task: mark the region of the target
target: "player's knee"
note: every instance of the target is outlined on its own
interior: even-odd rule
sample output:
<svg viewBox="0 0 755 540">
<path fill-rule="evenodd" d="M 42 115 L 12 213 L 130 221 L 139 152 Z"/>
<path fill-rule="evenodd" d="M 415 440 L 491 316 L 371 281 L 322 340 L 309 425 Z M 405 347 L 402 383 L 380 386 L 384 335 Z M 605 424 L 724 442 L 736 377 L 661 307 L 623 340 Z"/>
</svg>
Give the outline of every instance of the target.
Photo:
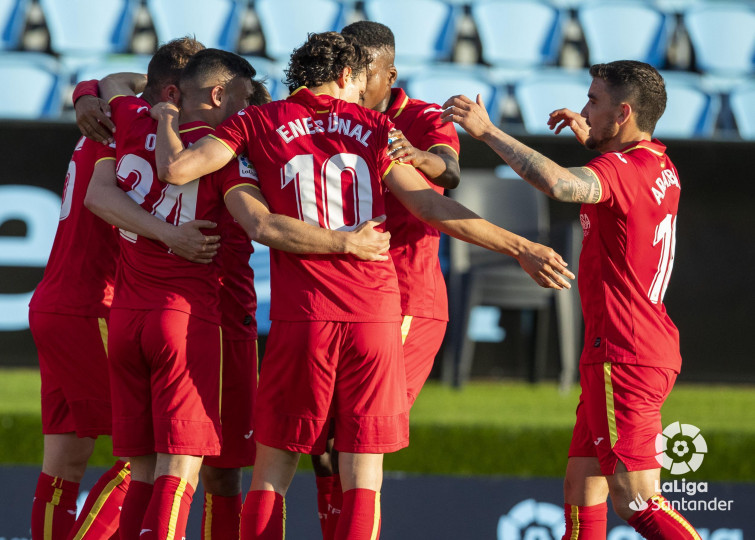
<svg viewBox="0 0 755 540">
<path fill-rule="evenodd" d="M 240 468 L 220 468 L 203 466 L 200 473 L 203 486 L 206 492 L 215 495 L 226 497 L 231 497 L 241 493 L 242 487 L 242 472 Z"/>
<path fill-rule="evenodd" d="M 332 452 L 326 450 L 322 455 L 312 455 L 311 458 L 314 471 L 316 476 L 321 477 L 335 475 L 334 464 L 334 457 Z"/>
</svg>

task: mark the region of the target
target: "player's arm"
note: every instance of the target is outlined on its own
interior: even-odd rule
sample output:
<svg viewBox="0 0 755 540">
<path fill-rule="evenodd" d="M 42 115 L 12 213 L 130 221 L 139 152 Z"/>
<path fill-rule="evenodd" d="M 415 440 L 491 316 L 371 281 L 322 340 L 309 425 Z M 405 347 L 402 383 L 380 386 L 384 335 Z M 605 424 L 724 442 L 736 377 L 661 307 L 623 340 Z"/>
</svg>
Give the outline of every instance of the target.
<svg viewBox="0 0 755 540">
<path fill-rule="evenodd" d="M 179 110 L 174 104 L 163 102 L 152 107 L 150 111 L 151 116 L 158 121 L 155 155 L 158 176 L 160 180 L 171 184 L 182 185 L 220 169 L 236 156 L 232 150 L 215 138 L 208 136 L 203 137 L 189 148 L 185 148 L 179 134 Z"/>
<path fill-rule="evenodd" d="M 134 96 L 141 92 L 146 86 L 147 79 L 145 74 L 123 72 L 109 75 L 102 79 L 99 83 L 99 94 L 102 99 L 109 103 L 113 97 L 120 96 Z"/>
<path fill-rule="evenodd" d="M 314 226 L 290 217 L 270 212 L 267 202 L 258 188 L 248 185 L 244 185 L 230 190 L 225 197 L 225 202 L 229 211 L 247 233 L 250 239 L 257 242 L 279 250 L 301 254 L 351 254 L 363 260 L 376 261 L 388 259 L 390 233 L 376 231 L 374 227 L 385 220 L 385 215 L 363 223 L 356 229 L 350 232 L 329 230 Z"/>
<path fill-rule="evenodd" d="M 388 148 L 389 155 L 395 160 L 404 163 L 410 164 L 421 171 L 430 181 L 439 186 L 448 189 L 453 189 L 458 186 L 460 179 L 460 171 L 457 153 L 450 147 L 443 145 L 434 146 L 427 151 L 423 151 L 413 146 L 400 130 L 394 129 L 389 132 L 389 136 L 392 141 Z"/>
<path fill-rule="evenodd" d="M 398 165 L 391 168 L 385 177 L 385 182 L 391 191 L 413 215 L 444 233 L 467 242 L 514 257 L 525 271 L 542 287 L 559 289 L 572 287 L 565 278 L 574 279 L 574 275 L 566 268 L 567 264 L 560 255 L 550 248 L 533 242 L 492 224 L 457 202 L 441 195 L 429 188 L 413 168 Z"/>
<path fill-rule="evenodd" d="M 459 124 L 471 135 L 489 145 L 519 176 L 551 198 L 565 202 L 586 203 L 594 204 L 599 202 L 601 197 L 601 187 L 597 177 L 584 167 L 564 168 L 505 133 L 493 125 L 479 95 L 476 103 L 465 96 L 455 96 L 446 101 L 441 118 L 445 121 L 453 121 Z"/>
<path fill-rule="evenodd" d="M 116 183 L 115 159 L 100 159 L 96 165 L 85 198 L 85 206 L 96 215 L 112 225 L 148 238 L 160 241 L 166 245 L 176 254 L 190 261 L 200 263 L 210 263 L 219 249 L 220 235 L 204 235 L 200 229 L 211 229 L 217 225 L 210 221 L 200 220 L 192 221 L 176 227 L 150 214 L 129 197 Z"/>
</svg>

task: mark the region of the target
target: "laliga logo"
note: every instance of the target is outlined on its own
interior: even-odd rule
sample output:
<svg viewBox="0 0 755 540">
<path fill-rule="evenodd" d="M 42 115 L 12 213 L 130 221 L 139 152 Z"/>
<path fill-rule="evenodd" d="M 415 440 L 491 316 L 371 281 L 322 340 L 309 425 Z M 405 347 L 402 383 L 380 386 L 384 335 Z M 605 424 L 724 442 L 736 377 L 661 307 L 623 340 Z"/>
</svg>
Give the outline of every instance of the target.
<svg viewBox="0 0 755 540">
<path fill-rule="evenodd" d="M 674 475 L 679 475 L 698 470 L 707 452 L 707 443 L 696 426 L 689 424 L 682 424 L 675 422 L 666 427 L 663 432 L 657 435 L 655 445 L 657 454 L 656 459 L 660 465 Z"/>
</svg>

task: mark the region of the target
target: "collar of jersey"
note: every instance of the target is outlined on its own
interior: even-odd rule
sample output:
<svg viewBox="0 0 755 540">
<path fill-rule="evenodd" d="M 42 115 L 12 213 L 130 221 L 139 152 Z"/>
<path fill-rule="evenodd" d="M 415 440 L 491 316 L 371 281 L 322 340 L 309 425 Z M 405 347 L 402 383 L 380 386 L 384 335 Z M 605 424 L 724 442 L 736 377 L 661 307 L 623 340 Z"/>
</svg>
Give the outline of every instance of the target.
<svg viewBox="0 0 755 540">
<path fill-rule="evenodd" d="M 337 99 L 332 96 L 325 94 L 314 94 L 305 86 L 301 86 L 292 92 L 287 99 L 288 100 L 295 101 L 315 110 L 318 113 L 324 113 L 329 112 L 332 107 L 332 103 Z"/>
<path fill-rule="evenodd" d="M 402 88 L 391 88 L 392 102 L 390 106 L 386 111 L 386 114 L 392 119 L 397 118 L 403 111 L 409 101 L 409 97 Z"/>
<path fill-rule="evenodd" d="M 651 141 L 640 141 L 639 143 L 635 143 L 631 144 L 624 148 L 619 152 L 623 153 L 627 153 L 637 149 L 645 149 L 659 156 L 664 155 L 666 150 L 666 146 L 661 143 L 658 139 L 654 139 Z"/>
<path fill-rule="evenodd" d="M 197 120 L 192 122 L 181 123 L 179 126 L 179 133 L 183 133 L 192 131 L 204 128 L 215 131 L 207 122 Z"/>
</svg>

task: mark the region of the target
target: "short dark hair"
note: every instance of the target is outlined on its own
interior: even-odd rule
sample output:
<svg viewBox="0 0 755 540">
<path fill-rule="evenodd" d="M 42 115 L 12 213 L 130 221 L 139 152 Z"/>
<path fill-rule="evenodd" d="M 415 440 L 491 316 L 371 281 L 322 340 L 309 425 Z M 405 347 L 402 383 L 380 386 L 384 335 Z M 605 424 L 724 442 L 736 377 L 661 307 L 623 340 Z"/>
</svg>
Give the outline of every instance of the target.
<svg viewBox="0 0 755 540">
<path fill-rule="evenodd" d="M 187 36 L 182 38 L 175 39 L 159 47 L 148 65 L 147 78 L 147 89 L 157 92 L 167 85 L 178 85 L 182 71 L 192 56 L 206 47 L 193 37 Z"/>
<path fill-rule="evenodd" d="M 664 80 L 657 70 L 652 66 L 646 63 L 632 60 L 623 60 L 602 64 L 596 64 L 590 67 L 590 74 L 593 78 L 605 81 L 615 102 L 629 102 L 636 114 L 637 125 L 640 130 L 652 134 L 658 121 L 666 109 L 667 97 Z"/>
<path fill-rule="evenodd" d="M 262 105 L 271 102 L 272 100 L 271 96 L 268 90 L 264 85 L 263 81 L 252 79 L 252 86 L 253 92 L 250 98 L 250 105 Z"/>
<path fill-rule="evenodd" d="M 353 37 L 359 45 L 366 48 L 373 49 L 379 49 L 386 48 L 395 53 L 395 38 L 393 33 L 389 27 L 378 22 L 361 20 L 348 25 L 342 29 L 341 33 L 345 36 Z"/>
<path fill-rule="evenodd" d="M 208 48 L 194 54 L 185 66 L 180 79 L 181 83 L 191 80 L 198 81 L 205 81 L 209 79 L 215 81 L 222 80 L 229 81 L 238 77 L 242 77 L 251 79 L 256 75 L 256 71 L 246 59 L 234 53 L 214 48 Z"/>
<path fill-rule="evenodd" d="M 284 82 L 292 93 L 299 86 L 317 86 L 324 83 L 335 81 L 345 67 L 352 67 L 352 77 L 356 77 L 368 68 L 371 58 L 367 51 L 352 39 L 335 32 L 325 32 L 323 33 L 310 33 L 306 42 L 292 53 L 288 67 L 285 71 L 286 78 Z"/>
</svg>

